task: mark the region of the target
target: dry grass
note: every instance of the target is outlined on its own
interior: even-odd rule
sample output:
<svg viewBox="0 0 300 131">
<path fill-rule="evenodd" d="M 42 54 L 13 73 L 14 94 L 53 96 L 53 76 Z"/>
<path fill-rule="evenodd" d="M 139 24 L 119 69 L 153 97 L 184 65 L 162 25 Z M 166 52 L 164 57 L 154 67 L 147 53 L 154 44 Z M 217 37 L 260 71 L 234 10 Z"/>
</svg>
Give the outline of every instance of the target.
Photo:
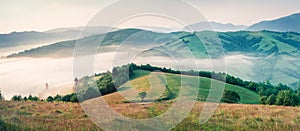
<svg viewBox="0 0 300 131">
<path fill-rule="evenodd" d="M 18 129 L 39 130 L 71 130 L 69 129 L 76 130 L 96 130 L 99 128 L 95 124 L 91 122 L 89 118 L 84 113 L 79 104 L 67 103 L 57 103 L 35 102 L 20 102 L 4 101 L 0 103 L 0 110 L 1 118 L 6 124 L 15 125 Z"/>
<path fill-rule="evenodd" d="M 254 105 L 232 104 L 221 104 L 214 114 L 212 118 L 206 123 L 202 125 L 200 125 L 193 121 L 199 119 L 200 114 L 199 110 L 203 108 L 203 103 L 197 103 L 193 109 L 192 112 L 186 120 L 181 123 L 176 130 L 184 128 L 182 127 L 186 127 L 189 129 L 194 129 L 217 130 L 295 130 L 300 129 L 300 108 L 296 107 L 269 106 L 261 105 Z M 194 127 L 192 126 L 184 126 L 187 125 L 198 125 Z"/>
<path fill-rule="evenodd" d="M 199 124 L 199 116 L 203 107 L 203 103 L 198 102 L 186 119 L 179 124 L 174 130 L 201 130 L 199 129 L 208 130 L 295 130 L 300 129 L 300 108 L 296 107 L 266 106 L 262 105 L 227 104 L 221 104 L 212 117 L 204 124 Z M 0 119 L 7 124 L 16 125 L 19 129 L 38 130 L 101 130 L 85 115 L 79 103 L 57 103 L 35 102 L 20 102 L 4 101 L 0 103 L 0 111 L 1 115 Z M 156 116 L 162 114 L 170 107 L 172 102 L 152 103 L 123 103 L 116 100 L 121 100 L 122 97 L 115 94 L 110 95 L 112 96 L 106 96 L 106 99 L 111 98 L 118 98 L 113 100 L 108 101 L 112 109 L 117 112 L 132 118 L 147 118 Z M 97 98 L 87 102 L 97 101 Z"/>
</svg>

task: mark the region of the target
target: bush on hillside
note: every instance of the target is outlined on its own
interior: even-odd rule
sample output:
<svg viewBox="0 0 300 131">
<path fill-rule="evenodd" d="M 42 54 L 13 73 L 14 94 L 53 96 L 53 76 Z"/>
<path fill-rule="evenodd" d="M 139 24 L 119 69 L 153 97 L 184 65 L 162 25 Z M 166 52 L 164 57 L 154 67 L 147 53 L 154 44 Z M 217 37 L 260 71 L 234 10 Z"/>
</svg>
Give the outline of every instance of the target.
<svg viewBox="0 0 300 131">
<path fill-rule="evenodd" d="M 224 90 L 223 95 L 221 101 L 227 103 L 238 103 L 239 100 L 240 102 L 240 98 L 239 94 L 234 91 L 226 90 Z"/>
</svg>

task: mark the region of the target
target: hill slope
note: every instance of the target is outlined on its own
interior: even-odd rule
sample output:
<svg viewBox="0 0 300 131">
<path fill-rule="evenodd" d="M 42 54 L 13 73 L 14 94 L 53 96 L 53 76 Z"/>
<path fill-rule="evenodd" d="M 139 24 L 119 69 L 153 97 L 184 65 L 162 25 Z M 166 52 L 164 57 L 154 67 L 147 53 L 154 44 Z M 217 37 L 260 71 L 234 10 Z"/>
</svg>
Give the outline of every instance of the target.
<svg viewBox="0 0 300 131">
<path fill-rule="evenodd" d="M 297 89 L 297 86 L 300 79 L 300 73 L 296 73 L 300 71 L 300 61 L 296 59 L 300 56 L 300 34 L 296 33 L 283 33 L 267 31 L 251 32 L 246 31 L 232 32 L 222 32 L 216 33 L 208 31 L 203 31 L 205 32 L 190 33 L 183 32 L 178 34 L 182 38 L 168 43 L 161 46 L 152 48 L 148 50 L 144 51 L 144 56 L 159 56 L 168 57 L 172 56 L 176 58 L 198 58 L 200 63 L 203 63 L 202 59 L 210 59 L 218 61 L 216 62 L 223 60 L 227 62 L 226 68 L 229 73 L 244 79 L 261 82 L 264 82 L 268 80 L 275 84 L 284 83 L 289 85 Z M 220 66 L 222 69 L 223 64 L 214 66 Z"/>
<path fill-rule="evenodd" d="M 221 32 L 217 33 L 209 31 L 202 31 L 204 32 L 191 33 L 181 32 L 177 33 L 180 39 L 173 41 L 159 47 L 152 48 L 145 52 L 151 53 L 148 55 L 162 55 L 158 52 L 153 52 L 156 50 L 162 52 L 171 52 L 175 54 L 185 55 L 184 49 L 189 49 L 196 58 L 207 58 L 208 56 L 213 57 L 219 57 L 224 52 L 225 54 L 236 53 L 250 54 L 254 55 L 258 57 L 263 57 L 271 55 L 279 56 L 280 55 L 287 55 L 295 57 L 300 55 L 300 34 L 296 33 L 283 33 L 266 31 L 254 32 L 243 31 L 233 32 Z"/>
<path fill-rule="evenodd" d="M 272 54 L 279 55 L 299 56 L 300 42 L 300 34 L 296 33 L 282 33 L 266 31 L 254 32 L 239 31 L 237 32 L 221 32 L 217 33 L 209 31 L 205 31 L 194 33 L 181 32 L 167 33 L 159 33 L 137 29 L 126 29 L 112 32 L 111 32 L 106 35 L 102 34 L 83 38 L 79 40 L 81 43 L 85 43 L 85 48 L 89 48 L 98 47 L 100 39 L 104 38 L 101 45 L 104 45 L 104 51 L 112 51 L 112 49 L 105 49 L 111 46 L 119 45 L 123 42 L 133 47 L 138 48 L 147 52 L 153 52 L 148 55 L 156 56 L 157 55 L 162 56 L 161 51 L 170 51 L 174 54 L 185 55 L 184 49 L 186 48 L 191 51 L 196 58 L 208 57 L 208 53 L 212 57 L 219 57 L 223 51 L 227 54 L 239 52 L 249 54 L 256 54 L 256 56 L 268 56 Z M 46 46 L 23 51 L 9 56 L 7 57 L 46 57 L 54 54 L 63 55 L 60 57 L 72 56 L 72 52 L 74 49 L 77 40 L 73 40 L 69 41 L 65 41 Z M 160 52 L 154 52 L 152 51 L 159 48 Z M 160 46 L 156 48 L 151 47 Z M 67 53 L 60 53 L 65 52 Z"/>
</svg>

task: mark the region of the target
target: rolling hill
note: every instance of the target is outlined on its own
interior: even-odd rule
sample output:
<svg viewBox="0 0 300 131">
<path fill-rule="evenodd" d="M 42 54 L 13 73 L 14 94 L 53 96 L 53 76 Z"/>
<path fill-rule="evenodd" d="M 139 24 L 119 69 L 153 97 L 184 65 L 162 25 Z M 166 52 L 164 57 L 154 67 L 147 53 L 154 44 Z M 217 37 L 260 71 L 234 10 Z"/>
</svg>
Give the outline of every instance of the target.
<svg viewBox="0 0 300 131">
<path fill-rule="evenodd" d="M 174 97 L 179 95 L 180 90 L 199 88 L 199 91 L 197 99 L 199 101 L 206 101 L 209 92 L 212 85 L 220 90 L 226 89 L 227 90 L 231 90 L 236 92 L 240 95 L 241 99 L 240 103 L 247 104 L 258 104 L 259 96 L 257 93 L 242 87 L 230 84 L 227 84 L 220 81 L 202 77 L 200 79 L 196 77 L 165 73 L 152 73 L 148 71 L 140 70 L 136 70 L 138 71 L 134 71 L 134 75 L 132 80 L 128 82 L 123 85 L 118 89 L 119 93 L 130 101 L 139 101 L 139 99 L 136 95 L 138 94 L 132 94 L 131 90 L 137 90 L 138 92 L 147 91 L 151 90 L 145 99 L 145 101 L 153 101 L 168 94 L 166 91 L 162 92 L 167 86 L 168 87 L 168 91 L 173 93 Z M 189 94 L 184 94 L 187 96 L 191 96 L 196 92 L 189 91 L 185 91 Z M 108 98 L 111 99 L 120 101 L 124 101 L 126 99 Z M 197 88 L 197 82 L 193 82 L 196 80 L 201 81 Z M 161 92 L 163 96 L 158 97 Z M 109 96 L 118 96 L 112 94 Z"/>
<path fill-rule="evenodd" d="M 197 97 L 198 102 L 193 105 L 192 110 L 187 114 L 186 118 L 171 130 L 248 130 L 252 129 L 257 130 L 269 130 L 273 129 L 284 130 L 295 130 L 299 128 L 298 124 L 300 115 L 300 109 L 296 107 L 253 105 L 258 103 L 258 94 L 243 87 L 227 84 L 220 81 L 214 80 L 207 78 L 167 73 L 156 72 L 152 72 L 144 70 L 135 70 L 130 82 L 128 82 L 119 87 L 118 92 L 87 100 L 80 103 L 52 102 L 41 101 L 37 102 L 29 101 L 0 101 L 0 115 L 0 130 L 101 130 L 106 129 L 98 125 L 104 122 L 113 123 L 113 128 L 117 130 L 136 130 L 141 129 L 158 130 L 162 128 L 146 123 L 131 126 L 122 119 L 102 119 L 103 116 L 111 116 L 107 110 L 109 110 L 100 102 L 103 101 L 116 113 L 122 115 L 122 118 L 143 119 L 158 117 L 167 112 L 175 104 L 176 99 L 160 101 L 154 101 L 161 96 L 166 95 L 166 90 L 160 90 L 159 87 L 168 88 L 168 92 L 173 92 L 177 97 L 179 89 L 184 91 L 183 97 L 188 97 L 196 92 L 190 92 L 190 90 L 195 88 L 200 91 Z M 204 108 L 207 103 L 204 103 L 212 82 L 216 88 L 221 89 L 224 85 L 226 90 L 232 90 L 239 93 L 241 97 L 240 104 L 229 104 L 221 103 L 207 122 L 202 124 L 199 123 L 199 119 Z M 136 92 L 148 91 L 146 99 L 143 103 L 135 95 Z M 200 86 L 198 87 L 194 80 L 199 80 Z M 168 125 L 171 120 L 166 120 L 163 124 Z M 186 80 L 181 84 L 181 79 Z M 101 79 L 100 76 L 95 79 Z"/>
<path fill-rule="evenodd" d="M 128 43 L 133 46 L 150 45 L 159 47 L 151 48 L 144 52 L 150 52 L 156 49 L 162 48 L 181 55 L 185 54 L 181 48 L 185 47 L 192 51 L 193 55 L 197 58 L 201 58 L 204 56 L 217 57 L 225 54 L 219 53 L 224 51 L 227 54 L 239 52 L 240 53 L 252 54 L 256 56 L 263 56 L 263 57 L 271 55 L 286 55 L 294 57 L 299 55 L 300 34 L 296 33 L 283 33 L 267 31 L 251 32 L 247 31 L 229 32 L 221 32 L 217 33 L 209 31 L 205 31 L 194 33 L 181 32 L 167 33 L 159 33 L 138 29 L 126 29 L 108 33 L 106 36 L 104 34 L 91 36 L 79 39 L 80 42 L 85 43 L 87 47 L 98 47 L 100 40 L 105 36 L 101 44 L 106 46 L 119 45 L 123 42 Z M 49 45 L 28 50 L 11 55 L 8 57 L 46 57 L 51 53 L 55 54 L 64 51 L 71 52 L 74 48 L 76 40 L 72 40 L 70 41 L 64 41 Z M 71 56 L 69 52 L 60 57 Z M 157 52 L 152 52 L 153 55 L 161 55 Z"/>
<path fill-rule="evenodd" d="M 144 51 L 144 56 L 162 56 L 169 57 L 170 55 L 179 58 L 191 58 L 191 55 L 197 59 L 207 59 L 224 60 L 229 63 L 226 65 L 228 73 L 240 77 L 244 79 L 263 82 L 268 80 L 275 84 L 284 83 L 289 85 L 297 89 L 300 76 L 299 72 L 300 70 L 300 63 L 297 59 L 300 55 L 300 35 L 297 33 L 283 33 L 267 31 L 251 32 L 246 31 L 232 32 L 222 32 L 216 33 L 208 31 L 192 33 L 181 33 L 182 37 L 180 39 L 173 41 L 161 46 L 152 48 L 148 50 Z M 234 57 L 235 54 L 240 54 L 247 57 L 244 58 L 230 59 L 231 53 Z M 244 61 L 241 65 L 236 61 Z"/>
<path fill-rule="evenodd" d="M 300 32 L 300 28 L 299 24 L 300 20 L 300 13 L 296 13 L 289 16 L 287 16 L 273 20 L 263 21 L 255 24 L 247 28 L 247 30 L 254 31 L 268 30 L 272 31 L 287 32 Z"/>
<path fill-rule="evenodd" d="M 6 130 L 58 130 L 103 130 L 97 126 L 97 122 L 104 122 L 102 121 L 91 121 L 91 118 L 95 118 L 100 114 L 108 113 L 99 109 L 104 105 L 96 104 L 103 100 L 106 102 L 112 110 L 126 117 L 134 119 L 143 119 L 156 117 L 168 111 L 177 100 L 162 101 L 158 102 L 153 100 L 157 94 L 162 93 L 164 96 L 164 92 L 157 90 L 160 86 L 165 86 L 166 82 L 170 90 L 176 94 L 181 84 L 180 82 L 181 78 L 178 74 L 160 73 L 156 72 L 152 73 L 142 70 L 136 70 L 130 83 L 126 83 L 119 88 L 118 92 L 85 101 L 81 103 L 47 102 L 32 102 L 0 101 L 0 113 L 3 114 L 0 118 L 0 128 Z M 251 129 L 262 130 L 276 129 L 280 130 L 293 129 L 298 129 L 300 125 L 297 125 L 300 109 L 296 107 L 266 106 L 264 105 L 253 105 L 258 103 L 258 94 L 242 87 L 236 86 L 229 84 L 225 84 L 225 89 L 237 91 L 241 97 L 240 103 L 244 103 L 249 104 L 229 104 L 221 103 L 210 119 L 204 124 L 199 124 L 199 118 L 202 110 L 205 105 L 203 101 L 207 96 L 209 88 L 211 83 L 215 83 L 219 89 L 225 83 L 207 78 L 199 78 L 200 82 L 198 100 L 193 107 L 186 118 L 172 130 L 196 130 L 200 129 L 207 130 L 218 130 L 222 129 L 231 130 L 247 130 Z M 147 127 L 147 129 L 159 129 L 156 127 L 150 127 L 146 125 L 139 125 L 136 127 L 129 127 L 119 119 L 114 119 L 105 121 L 117 123 L 113 128 L 133 130 Z M 131 89 L 138 91 L 149 91 L 144 103 L 140 99 L 130 93 Z M 192 84 L 183 83 L 182 88 L 199 88 Z M 186 81 L 194 81 L 196 77 L 187 76 L 183 76 Z M 165 81 L 160 78 L 165 75 Z M 190 94 L 184 94 L 188 96 Z"/>
<path fill-rule="evenodd" d="M 283 33 L 267 31 L 253 32 L 246 31 L 230 32 L 222 32 L 216 33 L 209 31 L 202 31 L 204 32 L 190 33 L 182 32 L 177 36 L 182 36 L 177 40 L 173 41 L 161 46 L 150 49 L 146 51 L 154 55 L 159 54 L 152 51 L 156 50 L 168 52 L 172 52 L 175 54 L 180 54 L 184 55 L 183 50 L 179 48 L 186 48 L 190 50 L 196 58 L 201 58 L 210 55 L 210 57 L 218 57 L 224 54 L 219 52 L 223 52 L 226 54 L 235 53 L 241 53 L 246 54 L 253 55 L 257 57 L 264 57 L 272 55 L 278 56 L 282 55 L 286 55 L 290 56 L 295 57 L 300 55 L 299 48 L 300 50 L 300 34 L 296 33 Z"/>
</svg>

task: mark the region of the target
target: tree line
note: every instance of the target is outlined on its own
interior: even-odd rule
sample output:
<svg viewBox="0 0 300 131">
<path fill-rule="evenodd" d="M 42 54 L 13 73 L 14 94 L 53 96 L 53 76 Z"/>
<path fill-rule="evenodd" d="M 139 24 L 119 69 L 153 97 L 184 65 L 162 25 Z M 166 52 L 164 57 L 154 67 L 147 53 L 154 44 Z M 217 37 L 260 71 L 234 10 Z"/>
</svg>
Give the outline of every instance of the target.
<svg viewBox="0 0 300 131">
<path fill-rule="evenodd" d="M 98 80 L 96 80 L 96 85 L 88 84 L 89 77 L 84 77 L 80 83 L 85 83 L 81 86 L 87 87 L 77 93 L 78 99 L 82 101 L 94 98 L 115 92 L 116 92 L 118 87 L 130 80 L 134 74 L 134 70 L 158 71 L 166 73 L 178 74 L 204 77 L 213 79 L 221 81 L 230 84 L 240 86 L 255 92 L 260 95 L 260 100 L 261 104 L 292 106 L 300 105 L 300 91 L 295 91 L 291 88 L 284 84 L 272 85 L 269 81 L 265 82 L 261 82 L 245 81 L 237 77 L 235 77 L 225 73 L 220 73 L 205 71 L 196 71 L 192 70 L 188 71 L 177 71 L 170 68 L 162 67 L 156 67 L 149 64 L 143 65 L 138 65 L 131 63 L 131 64 L 115 67 L 113 68 L 112 72 L 108 71 L 104 73 L 94 75 L 102 77 Z M 224 96 L 223 102 L 234 103 L 240 100 L 239 96 L 236 92 L 225 91 L 223 95 Z M 175 95 L 169 94 L 167 99 L 173 99 Z M 233 98 L 229 101 L 228 98 Z"/>
<path fill-rule="evenodd" d="M 77 96 L 76 93 L 71 93 L 73 94 L 69 94 L 62 96 L 62 95 L 50 96 L 45 99 L 40 99 L 39 97 L 30 95 L 28 97 L 26 96 L 22 97 L 21 95 L 15 95 L 10 99 L 13 101 L 39 101 L 54 102 L 54 101 L 59 102 L 78 102 Z"/>
<path fill-rule="evenodd" d="M 129 70 L 136 70 L 159 71 L 167 73 L 188 75 L 204 77 L 213 79 L 225 82 L 229 84 L 240 86 L 255 92 L 259 94 L 260 96 L 260 100 L 261 104 L 276 105 L 292 106 L 296 106 L 300 105 L 300 89 L 294 90 L 290 87 L 281 83 L 277 85 L 272 85 L 269 81 L 263 82 L 261 82 L 245 81 L 237 77 L 235 77 L 225 73 L 220 73 L 205 71 L 192 71 L 194 70 L 186 71 L 178 71 L 163 67 L 163 68 L 151 66 L 150 64 L 142 65 L 139 66 L 135 64 L 129 64 Z"/>
</svg>

